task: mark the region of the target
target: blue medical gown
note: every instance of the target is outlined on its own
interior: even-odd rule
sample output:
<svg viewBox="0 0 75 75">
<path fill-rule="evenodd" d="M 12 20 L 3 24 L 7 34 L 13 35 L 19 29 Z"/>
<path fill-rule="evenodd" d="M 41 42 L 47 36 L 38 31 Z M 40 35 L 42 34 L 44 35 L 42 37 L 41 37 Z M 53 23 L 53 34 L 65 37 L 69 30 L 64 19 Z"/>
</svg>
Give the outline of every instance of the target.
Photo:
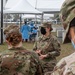
<svg viewBox="0 0 75 75">
<path fill-rule="evenodd" d="M 37 34 L 37 29 L 34 29 L 32 32 L 33 34 Z"/>
<path fill-rule="evenodd" d="M 29 35 L 30 27 L 29 26 L 24 24 L 21 28 L 20 30 L 22 34 L 22 39 L 25 39 L 23 40 L 28 39 L 29 39 Z"/>
<path fill-rule="evenodd" d="M 35 26 L 33 25 L 35 24 L 30 24 L 30 31 L 32 32 Z"/>
</svg>

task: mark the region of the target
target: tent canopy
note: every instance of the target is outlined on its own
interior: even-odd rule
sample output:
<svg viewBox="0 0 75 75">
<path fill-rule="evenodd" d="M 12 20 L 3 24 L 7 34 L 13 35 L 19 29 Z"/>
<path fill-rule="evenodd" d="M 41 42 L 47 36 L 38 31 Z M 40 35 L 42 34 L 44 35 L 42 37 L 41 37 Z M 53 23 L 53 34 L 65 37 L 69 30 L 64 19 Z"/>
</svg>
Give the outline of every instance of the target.
<svg viewBox="0 0 75 75">
<path fill-rule="evenodd" d="M 39 11 L 30 5 L 27 0 L 18 0 L 20 1 L 15 0 L 19 3 L 16 3 L 16 5 L 9 9 L 4 10 L 4 13 L 19 13 L 32 14 L 41 14 L 43 13 Z M 5 7 L 6 7 L 6 6 L 5 5 Z"/>
<path fill-rule="evenodd" d="M 66 0 L 27 0 L 29 3 L 30 4 L 35 8 L 36 8 L 42 12 L 54 13 L 58 13 L 59 12 L 62 5 L 62 3 Z M 7 8 L 11 8 L 17 4 L 20 0 L 8 0 L 8 1 L 5 7 Z M 25 3 L 24 2 L 24 4 L 25 4 Z"/>
<path fill-rule="evenodd" d="M 30 4 L 38 9 L 43 12 L 54 13 L 55 13 L 59 12 L 62 5 L 65 0 L 27 0 Z"/>
<path fill-rule="evenodd" d="M 9 9 L 15 6 L 20 0 L 8 0 L 5 6 L 5 9 Z"/>
</svg>

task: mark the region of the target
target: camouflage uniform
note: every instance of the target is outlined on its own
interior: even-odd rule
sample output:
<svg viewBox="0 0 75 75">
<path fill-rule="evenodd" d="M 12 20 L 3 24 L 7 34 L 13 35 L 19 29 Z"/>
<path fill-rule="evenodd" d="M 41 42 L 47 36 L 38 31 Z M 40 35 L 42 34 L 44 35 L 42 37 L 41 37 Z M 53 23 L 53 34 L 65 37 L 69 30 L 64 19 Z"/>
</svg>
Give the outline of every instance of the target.
<svg viewBox="0 0 75 75">
<path fill-rule="evenodd" d="M 33 52 L 28 51 L 23 48 L 12 48 L 11 50 L 7 50 L 1 53 L 0 56 L 0 75 L 43 75 L 42 69 L 40 65 L 40 62 L 37 55 Z"/>
<path fill-rule="evenodd" d="M 0 54 L 0 75 L 43 75 L 43 73 L 40 61 L 39 60 L 38 55 L 36 53 L 29 51 L 22 47 L 22 46 L 23 45 L 19 46 L 22 40 L 22 36 L 18 29 L 17 30 L 13 28 L 15 26 L 9 27 L 11 26 L 7 27 L 7 30 L 9 29 L 9 31 L 4 31 L 7 33 L 5 33 L 6 35 L 6 40 L 9 46 L 10 46 L 9 43 L 12 45 L 9 50 L 6 50 L 1 53 Z"/>
<path fill-rule="evenodd" d="M 74 53 L 68 56 L 61 59 L 57 64 L 55 68 L 53 73 L 51 74 L 54 75 L 75 75 L 75 51 Z"/>
<path fill-rule="evenodd" d="M 47 37 L 44 37 L 43 35 L 38 38 L 40 39 L 36 42 L 35 42 L 33 50 L 36 51 L 37 50 L 41 50 L 41 54 L 45 55 L 46 53 L 47 55 L 47 57 L 42 60 L 41 60 L 43 67 L 44 72 L 52 71 L 54 67 L 55 66 L 57 61 L 56 62 L 56 57 L 60 55 L 60 45 L 56 37 L 51 34 Z"/>
<path fill-rule="evenodd" d="M 65 30 L 65 34 L 64 37 L 65 35 L 63 42 L 63 43 L 67 43 L 71 42 L 71 39 L 68 37 L 70 28 L 71 27 L 75 27 L 75 21 L 74 24 L 71 26 L 71 22 L 74 20 L 75 16 L 75 0 L 65 0 L 65 1 L 62 6 L 61 8 L 60 15 L 62 22 Z M 63 58 L 59 61 L 54 69 L 53 73 L 50 75 L 75 75 L 75 52 L 73 53 L 72 54 L 68 56 Z"/>
</svg>

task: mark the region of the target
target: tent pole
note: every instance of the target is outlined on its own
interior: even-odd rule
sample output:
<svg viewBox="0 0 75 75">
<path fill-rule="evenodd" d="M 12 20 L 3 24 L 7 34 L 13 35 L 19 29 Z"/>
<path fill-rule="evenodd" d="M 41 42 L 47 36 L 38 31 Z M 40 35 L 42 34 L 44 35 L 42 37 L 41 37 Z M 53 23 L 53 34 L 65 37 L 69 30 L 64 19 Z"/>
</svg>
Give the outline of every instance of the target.
<svg viewBox="0 0 75 75">
<path fill-rule="evenodd" d="M 43 17 L 44 13 L 42 13 L 41 17 L 42 15 L 41 19 L 41 23 L 43 23 Z"/>
<path fill-rule="evenodd" d="M 1 0 L 1 44 L 3 44 L 3 0 Z"/>
<path fill-rule="evenodd" d="M 35 13 L 35 24 L 37 27 L 37 15 Z"/>
</svg>

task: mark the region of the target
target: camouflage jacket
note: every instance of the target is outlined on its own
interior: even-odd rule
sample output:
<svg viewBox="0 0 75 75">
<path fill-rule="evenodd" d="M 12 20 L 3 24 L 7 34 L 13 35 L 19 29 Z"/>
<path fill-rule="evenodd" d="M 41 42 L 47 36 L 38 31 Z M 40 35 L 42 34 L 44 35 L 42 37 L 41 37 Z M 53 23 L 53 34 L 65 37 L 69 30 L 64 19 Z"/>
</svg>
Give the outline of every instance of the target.
<svg viewBox="0 0 75 75">
<path fill-rule="evenodd" d="M 39 37 L 39 40 L 36 42 L 35 42 L 33 50 L 36 51 L 37 50 L 41 50 L 41 54 L 43 55 L 47 54 L 47 57 L 42 60 L 43 67 L 50 68 L 49 72 L 51 70 L 53 70 L 54 65 L 55 67 L 56 61 L 56 57 L 60 55 L 60 49 L 61 51 L 60 46 L 60 44 L 57 39 L 56 37 L 51 34 L 47 37 L 42 37 L 44 36 Z M 44 69 L 45 71 L 45 68 Z"/>
<path fill-rule="evenodd" d="M 13 50 L 7 50 L 1 53 L 0 56 L 0 75 L 43 75 L 42 67 L 41 66 L 40 62 L 38 58 L 38 55 L 33 52 L 32 52 L 25 50 L 20 50 L 22 49 L 18 50 L 14 49 L 15 50 L 11 49 Z"/>
<path fill-rule="evenodd" d="M 75 51 L 74 53 L 68 56 L 63 58 L 59 61 L 54 69 L 53 73 L 50 75 L 75 75 Z"/>
<path fill-rule="evenodd" d="M 47 37 L 40 36 L 38 41 L 36 42 L 35 43 L 33 49 L 34 51 L 39 50 L 41 50 L 41 54 L 44 54 L 42 55 L 47 54 L 47 57 L 45 58 L 51 58 L 49 59 L 54 58 L 55 58 L 55 57 L 60 55 L 60 49 L 61 51 L 60 46 L 60 44 L 56 37 L 51 34 Z"/>
</svg>

